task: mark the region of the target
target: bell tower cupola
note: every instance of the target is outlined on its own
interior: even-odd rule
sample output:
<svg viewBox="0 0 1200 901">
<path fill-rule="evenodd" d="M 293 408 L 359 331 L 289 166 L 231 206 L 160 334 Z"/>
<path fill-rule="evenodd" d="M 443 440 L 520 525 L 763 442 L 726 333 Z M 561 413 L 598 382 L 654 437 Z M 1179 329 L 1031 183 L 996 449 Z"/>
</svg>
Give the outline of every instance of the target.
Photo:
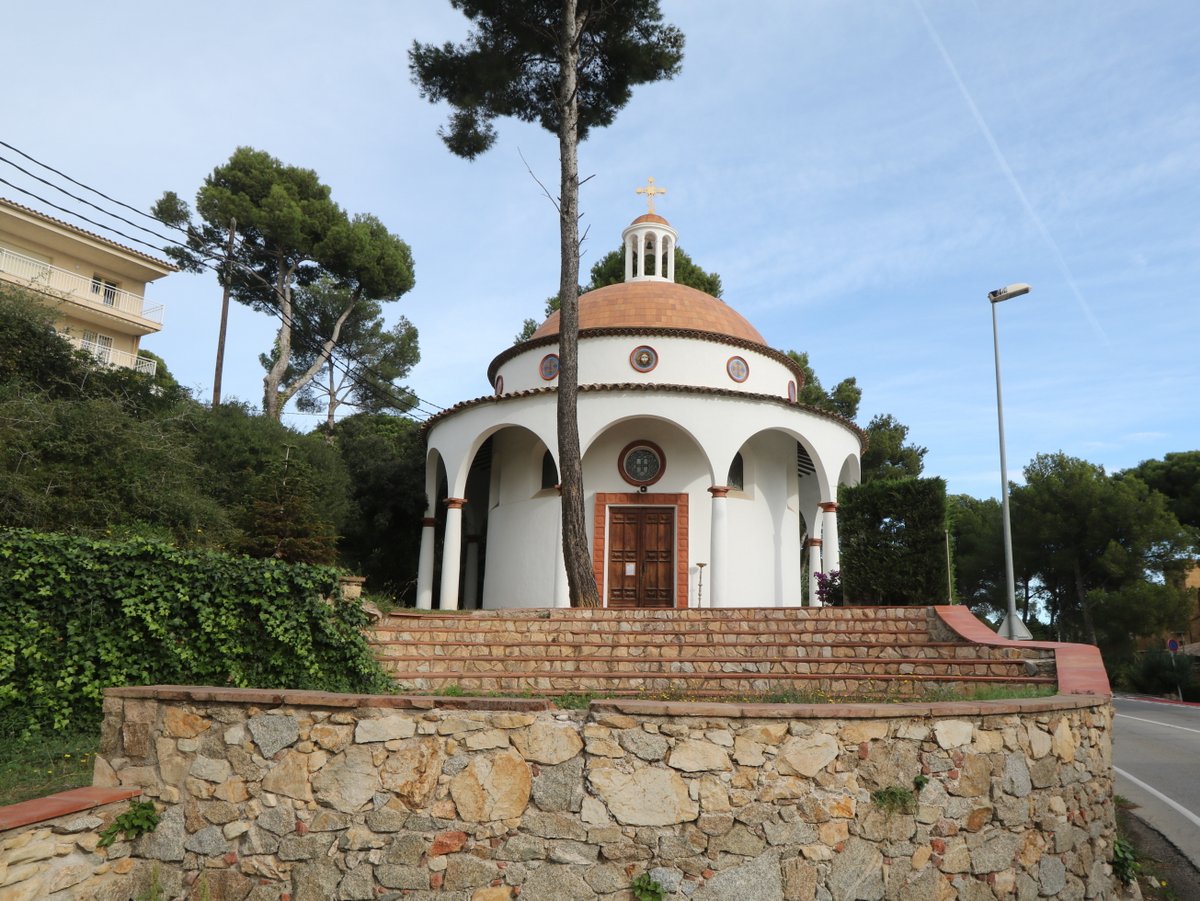
<svg viewBox="0 0 1200 901">
<path fill-rule="evenodd" d="M 645 195 L 648 203 L 648 212 L 635 219 L 622 233 L 625 256 L 625 282 L 654 281 L 674 282 L 675 254 L 677 233 L 665 218 L 655 213 L 654 197 L 666 193 L 666 189 L 656 186 L 653 178 L 648 178 L 647 186 L 636 188 L 636 193 Z"/>
</svg>

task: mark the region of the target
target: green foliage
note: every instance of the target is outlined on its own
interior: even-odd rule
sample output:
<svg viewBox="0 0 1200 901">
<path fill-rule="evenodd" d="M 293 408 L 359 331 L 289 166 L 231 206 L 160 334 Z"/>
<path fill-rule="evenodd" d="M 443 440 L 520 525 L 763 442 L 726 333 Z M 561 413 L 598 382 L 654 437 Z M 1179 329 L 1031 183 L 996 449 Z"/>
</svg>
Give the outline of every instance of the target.
<svg viewBox="0 0 1200 901">
<path fill-rule="evenodd" d="M 843 487 L 839 494 L 839 529 L 841 542 L 843 593 L 848 603 L 885 604 L 920 604 L 945 596 L 947 583 L 944 532 L 946 520 L 945 482 L 939 478 L 921 479 L 878 480 L 854 487 Z"/>
<path fill-rule="evenodd" d="M 1096 642 L 1106 654 L 1120 653 L 1127 645 L 1129 632 L 1151 635 L 1164 627 L 1183 625 L 1177 620 L 1179 597 L 1163 584 L 1181 571 L 1193 552 L 1194 536 L 1184 529 L 1168 508 L 1166 498 L 1135 477 L 1109 477 L 1102 467 L 1059 453 L 1038 455 L 1024 470 L 1026 484 L 1013 490 L 1011 499 L 1015 557 L 1040 580 L 1054 627 L 1063 639 Z M 1098 615 L 1097 603 L 1107 606 L 1103 618 Z"/>
<path fill-rule="evenodd" d="M 872 418 L 866 428 L 868 435 L 868 447 L 861 460 L 862 476 L 861 481 L 865 483 L 875 480 L 890 480 L 919 477 L 923 470 L 923 461 L 927 452 L 926 448 L 906 443 L 909 429 L 889 414 L 880 414 Z"/>
<path fill-rule="evenodd" d="M 651 877 L 648 872 L 643 872 L 631 883 L 631 890 L 636 901 L 663 901 L 667 895 L 663 886 Z"/>
<path fill-rule="evenodd" d="M 929 783 L 929 777 L 923 774 L 918 774 L 913 780 L 914 791 L 919 794 Z"/>
<path fill-rule="evenodd" d="M 31 292 L 0 281 L 0 344 L 5 350 L 0 356 L 0 386 L 17 382 L 43 386 L 47 391 L 54 392 L 75 382 L 88 368 L 81 353 L 74 352 L 70 344 L 57 335 L 54 330 L 55 316 L 53 310 L 44 304 Z"/>
<path fill-rule="evenodd" d="M 871 796 L 873 802 L 889 816 L 896 814 L 910 814 L 916 811 L 916 799 L 914 793 L 910 789 L 900 786 L 889 786 L 873 792 Z"/>
<path fill-rule="evenodd" d="M 471 160 L 492 147 L 497 136 L 493 121 L 504 116 L 535 123 L 558 136 L 561 113 L 558 91 L 563 73 L 558 41 L 564 29 L 561 0 L 533 0 L 515 5 L 503 0 L 452 0 L 452 5 L 469 18 L 474 28 L 464 43 L 436 45 L 415 42 L 409 52 L 410 72 L 423 97 L 433 102 L 448 102 L 453 110 L 448 126 L 438 132 L 453 154 Z M 657 0 L 614 0 L 601 5 L 588 5 L 579 41 L 577 74 L 578 140 L 584 141 L 592 128 L 609 126 L 631 97 L 633 86 L 672 77 L 678 71 L 682 59 L 683 35 L 677 28 L 663 24 Z"/>
<path fill-rule="evenodd" d="M 126 841 L 132 841 L 144 834 L 153 832 L 161 819 L 152 801 L 139 801 L 135 799 L 131 801 L 127 810 L 118 815 L 108 827 L 100 832 L 100 837 L 97 843 L 98 847 L 107 847 L 113 844 L 118 834 L 122 834 Z"/>
<path fill-rule="evenodd" d="M 1121 835 L 1114 840 L 1112 865 L 1114 875 L 1125 885 L 1129 885 L 1136 879 L 1142 868 L 1137 852 L 1127 839 Z"/>
<path fill-rule="evenodd" d="M 565 693 L 554 698 L 554 702 L 556 706 L 562 709 L 587 709 L 596 696 L 592 693 Z"/>
<path fill-rule="evenodd" d="M 318 366 L 316 374 L 297 395 L 297 409 L 303 412 L 321 412 L 327 415 L 326 433 L 331 430 L 338 408 L 344 405 L 368 412 L 406 411 L 416 404 L 415 396 L 395 384 L 405 378 L 420 358 L 417 329 L 403 316 L 391 329 L 386 327 L 380 302 L 370 299 L 354 300 L 352 290 L 326 278 L 295 293 L 296 306 L 299 311 L 293 367 L 297 373 Z M 325 355 L 325 338 L 337 332 L 338 364 Z M 353 361 L 353 369 L 346 370 L 345 361 Z M 343 319 L 341 314 L 346 308 L 352 311 Z"/>
<path fill-rule="evenodd" d="M 0 807 L 92 784 L 94 758 L 98 745 L 98 735 L 95 729 L 59 731 L 41 730 L 35 735 L 21 734 L 28 724 L 24 712 L 20 709 L 0 719 Z"/>
<path fill-rule="evenodd" d="M 1119 680 L 1126 689 L 1149 695 L 1181 695 L 1184 700 L 1193 701 L 1200 699 L 1200 686 L 1195 677 L 1195 659 L 1189 655 L 1171 653 L 1164 649 L 1152 649 L 1141 653 L 1131 664 L 1122 669 Z"/>
<path fill-rule="evenodd" d="M 996 614 L 1006 609 L 1002 513 L 1000 501 L 992 498 L 979 499 L 966 495 L 955 495 L 947 498 L 954 546 L 954 582 L 956 599 L 970 606 L 977 615 Z"/>
<path fill-rule="evenodd" d="M 1167 453 L 1162 460 L 1148 460 L 1120 474 L 1121 477 L 1133 476 L 1142 480 L 1153 490 L 1165 496 L 1171 511 L 1182 525 L 1200 529 L 1200 451 Z"/>
<path fill-rule="evenodd" d="M 801 369 L 803 376 L 803 384 L 799 387 L 797 399 L 800 403 L 830 412 L 852 421 L 857 415 L 862 393 L 854 377 L 845 378 L 829 391 L 825 390 L 810 363 L 808 353 L 789 350 L 786 355 Z"/>
<path fill-rule="evenodd" d="M 213 410 L 193 407 L 179 425 L 193 451 L 206 490 L 226 512 L 236 530 L 225 538 L 221 545 L 261 556 L 275 556 L 279 543 L 293 536 L 321 536 L 326 546 L 346 522 L 350 511 L 350 481 L 338 451 L 316 435 L 302 435 L 267 417 L 253 414 L 242 404 L 224 404 Z M 282 558 L 327 562 L 333 559 L 327 552 L 313 556 L 284 554 Z M 291 515 L 302 517 L 302 522 L 290 522 Z M 268 529 L 264 534 L 252 534 L 255 529 Z"/>
<path fill-rule="evenodd" d="M 0 721 L 15 717 L 24 733 L 49 724 L 49 729 L 84 728 L 98 721 L 104 687 L 146 684 L 192 684 L 362 692 L 388 691 L 390 685 L 360 633 L 367 620 L 359 605 L 341 600 L 336 570 L 175 548 L 144 540 L 116 542 L 19 531 L 0 531 L 0 584 L 5 585 L 5 616 L 0 619 Z"/>
<path fill-rule="evenodd" d="M 426 507 L 424 445 L 418 425 L 409 419 L 384 415 L 359 414 L 341 420 L 334 428 L 334 446 L 349 477 L 350 514 L 346 517 L 340 549 L 343 563 L 365 576 L 370 590 L 388 593 L 404 602 L 415 586 L 423 515 Z"/>
<path fill-rule="evenodd" d="M 225 164 L 214 169 L 196 194 L 196 210 L 200 221 L 194 224 L 189 206 L 170 191 L 154 205 L 155 216 L 188 231 L 187 247 L 165 250 L 186 270 L 201 271 L 213 256 L 225 254 L 228 226 L 236 220 L 239 240 L 234 243 L 233 265 L 221 268 L 219 278 L 237 301 L 280 318 L 275 350 L 265 384 L 263 412 L 277 421 L 285 405 L 326 363 L 333 344 L 323 344 L 318 359 L 298 368 L 291 358 L 297 320 L 307 323 L 322 314 L 331 318 L 331 329 L 320 337 L 336 342 L 343 317 L 351 314 L 356 304 L 365 300 L 392 301 L 414 287 L 413 262 L 409 247 L 372 215 L 348 216 L 331 198 L 331 192 L 314 171 L 286 164 L 262 151 L 239 146 Z M 295 302 L 293 292 L 297 286 L 311 285 L 323 276 L 347 291 L 335 310 Z M 309 301 L 329 302 L 328 295 L 310 295 Z"/>
</svg>

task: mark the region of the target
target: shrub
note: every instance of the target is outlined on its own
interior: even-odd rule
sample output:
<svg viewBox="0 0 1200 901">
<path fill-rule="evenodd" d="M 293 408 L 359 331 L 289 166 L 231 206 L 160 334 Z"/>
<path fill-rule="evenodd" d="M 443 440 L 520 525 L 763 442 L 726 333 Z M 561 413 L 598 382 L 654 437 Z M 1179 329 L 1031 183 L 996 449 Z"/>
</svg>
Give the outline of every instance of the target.
<svg viewBox="0 0 1200 901">
<path fill-rule="evenodd" d="M 238 557 L 211 551 L 188 551 L 146 540 L 118 542 L 15 530 L 0 532 L 0 584 L 5 586 L 5 616 L 0 619 L 0 720 L 19 723 L 25 732 L 49 723 L 54 730 L 91 727 L 99 720 L 103 689 L 111 686 L 167 683 L 363 692 L 387 692 L 392 684 L 375 661 L 361 631 L 368 621 L 359 605 L 341 599 L 336 569 Z"/>
<path fill-rule="evenodd" d="M 1152 649 L 1144 652 L 1122 672 L 1121 679 L 1132 691 L 1155 695 L 1175 694 L 1178 689 L 1185 700 L 1197 700 L 1200 695 L 1200 687 L 1194 678 L 1194 658 L 1183 654 L 1173 654 L 1163 649 Z"/>
</svg>

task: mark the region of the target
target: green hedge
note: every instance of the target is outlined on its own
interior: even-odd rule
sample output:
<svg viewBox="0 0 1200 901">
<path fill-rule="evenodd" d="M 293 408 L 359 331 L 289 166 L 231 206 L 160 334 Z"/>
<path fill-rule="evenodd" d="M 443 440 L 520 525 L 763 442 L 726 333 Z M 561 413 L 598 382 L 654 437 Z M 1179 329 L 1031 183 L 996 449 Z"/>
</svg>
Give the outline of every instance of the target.
<svg viewBox="0 0 1200 901">
<path fill-rule="evenodd" d="M 341 600 L 336 569 L 231 556 L 217 552 L 180 550 L 170 545 L 141 540 L 119 542 L 14 530 L 0 532 L 0 722 L 24 731 L 89 727 L 100 719 L 103 688 L 122 685 L 179 684 L 365 692 L 387 692 L 392 685 L 375 660 L 361 632 L 367 621 L 359 605 Z"/>
<path fill-rule="evenodd" d="M 843 594 L 848 604 L 925 604 L 946 602 L 947 588 L 945 534 L 947 515 L 945 482 L 939 478 L 876 480 L 839 491 L 839 524 Z"/>
</svg>

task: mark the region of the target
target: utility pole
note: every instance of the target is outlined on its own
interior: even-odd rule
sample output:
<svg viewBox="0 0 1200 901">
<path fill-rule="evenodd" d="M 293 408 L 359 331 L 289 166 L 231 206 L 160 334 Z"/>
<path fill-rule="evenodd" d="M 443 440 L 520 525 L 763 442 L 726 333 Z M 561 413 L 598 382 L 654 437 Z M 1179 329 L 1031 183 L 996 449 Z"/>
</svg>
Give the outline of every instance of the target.
<svg viewBox="0 0 1200 901">
<path fill-rule="evenodd" d="M 225 276 L 222 301 L 212 400 L 212 408 L 216 409 L 221 403 L 221 393 L 224 351 L 225 347 L 230 296 L 230 286 L 232 271 L 232 260 L 236 231 L 236 220 L 231 218 L 225 263 Z"/>
</svg>

